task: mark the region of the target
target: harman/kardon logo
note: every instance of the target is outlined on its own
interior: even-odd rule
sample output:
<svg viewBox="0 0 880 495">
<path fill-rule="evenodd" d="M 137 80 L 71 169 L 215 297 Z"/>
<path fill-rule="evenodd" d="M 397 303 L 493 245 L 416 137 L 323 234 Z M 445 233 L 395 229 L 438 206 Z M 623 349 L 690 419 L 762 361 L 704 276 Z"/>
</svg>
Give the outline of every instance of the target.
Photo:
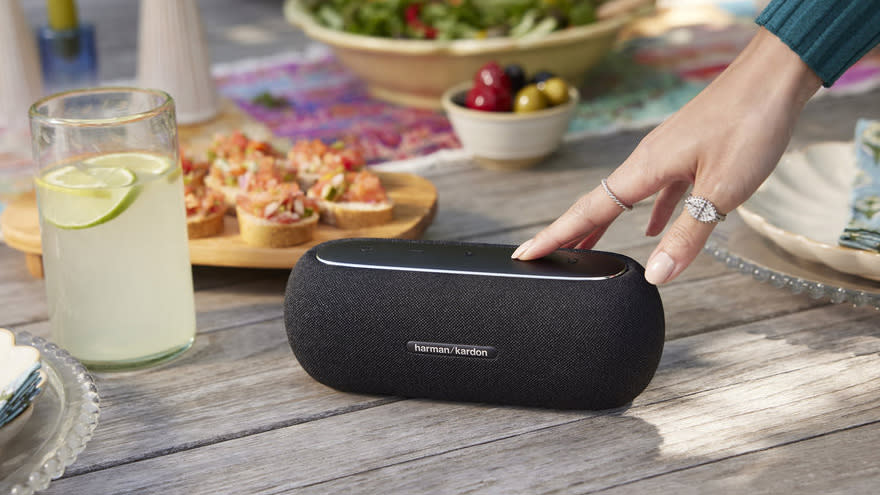
<svg viewBox="0 0 880 495">
<path fill-rule="evenodd" d="M 407 350 L 414 353 L 444 356 L 472 357 L 490 359 L 495 358 L 497 354 L 497 350 L 493 347 L 489 346 L 480 346 L 427 342 L 409 341 L 407 344 Z"/>
</svg>

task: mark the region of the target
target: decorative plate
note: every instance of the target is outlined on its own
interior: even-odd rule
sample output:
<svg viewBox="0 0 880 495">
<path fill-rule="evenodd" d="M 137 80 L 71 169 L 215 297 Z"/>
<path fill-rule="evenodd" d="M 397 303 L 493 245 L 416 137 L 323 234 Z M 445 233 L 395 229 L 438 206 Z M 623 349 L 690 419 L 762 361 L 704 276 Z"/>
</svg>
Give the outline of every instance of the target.
<svg viewBox="0 0 880 495">
<path fill-rule="evenodd" d="M 19 332 L 15 334 L 17 344 L 34 346 L 41 354 L 43 370 L 46 376 L 42 392 L 33 404 L 33 413 L 21 430 L 0 452 L 0 494 L 28 495 L 46 488 L 52 479 L 58 478 L 84 448 L 96 427 L 99 413 L 98 396 L 94 382 L 85 368 L 66 351 L 40 337 L 36 337 L 24 332 Z"/>
<path fill-rule="evenodd" d="M 829 142 L 809 146 L 802 151 L 785 154 L 776 169 L 752 197 L 737 210 L 747 225 L 789 253 L 805 260 L 822 264 L 841 272 L 880 281 L 880 253 L 854 249 L 839 246 L 837 241 L 849 219 L 850 212 L 849 201 L 852 184 L 856 171 L 853 143 Z"/>
</svg>

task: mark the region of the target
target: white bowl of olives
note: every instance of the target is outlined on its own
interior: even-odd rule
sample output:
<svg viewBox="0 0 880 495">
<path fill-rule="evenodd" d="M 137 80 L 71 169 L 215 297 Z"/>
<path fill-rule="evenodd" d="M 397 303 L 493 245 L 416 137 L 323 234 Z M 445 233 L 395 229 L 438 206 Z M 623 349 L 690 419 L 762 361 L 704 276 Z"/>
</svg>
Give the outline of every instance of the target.
<svg viewBox="0 0 880 495">
<path fill-rule="evenodd" d="M 527 80 L 515 65 L 502 68 L 491 62 L 479 70 L 473 80 L 456 85 L 445 92 L 441 102 L 462 145 L 479 165 L 492 169 L 513 170 L 532 167 L 551 154 L 559 147 L 577 108 L 579 97 L 578 90 L 563 80 L 548 73 L 539 73 Z"/>
</svg>

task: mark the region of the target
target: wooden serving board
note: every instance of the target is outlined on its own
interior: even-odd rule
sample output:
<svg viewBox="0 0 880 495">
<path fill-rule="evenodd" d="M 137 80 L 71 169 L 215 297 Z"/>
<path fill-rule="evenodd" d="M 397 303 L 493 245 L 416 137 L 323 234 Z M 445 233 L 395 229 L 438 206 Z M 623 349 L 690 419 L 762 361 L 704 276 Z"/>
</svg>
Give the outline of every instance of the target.
<svg viewBox="0 0 880 495">
<path fill-rule="evenodd" d="M 377 172 L 394 204 L 393 219 L 390 223 L 374 227 L 346 230 L 319 224 L 313 241 L 289 248 L 261 248 L 245 244 L 239 235 L 237 219 L 233 216 L 226 216 L 224 233 L 217 236 L 189 241 L 191 263 L 197 265 L 290 269 L 309 248 L 322 242 L 336 239 L 358 237 L 402 238 L 413 239 L 421 236 L 433 220 L 437 205 L 437 190 L 430 181 L 416 175 L 405 173 Z M 41 276 L 40 262 L 41 248 L 39 221 L 35 198 L 32 193 L 10 203 L 0 218 L 0 226 L 5 242 L 11 247 L 27 254 L 28 267 L 35 276 Z"/>
</svg>

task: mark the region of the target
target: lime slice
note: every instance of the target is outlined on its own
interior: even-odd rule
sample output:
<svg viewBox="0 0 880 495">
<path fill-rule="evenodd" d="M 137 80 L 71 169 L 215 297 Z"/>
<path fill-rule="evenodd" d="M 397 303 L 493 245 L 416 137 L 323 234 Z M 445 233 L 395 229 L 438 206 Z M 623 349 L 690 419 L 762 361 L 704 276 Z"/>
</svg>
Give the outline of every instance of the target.
<svg viewBox="0 0 880 495">
<path fill-rule="evenodd" d="M 126 152 L 124 153 L 115 153 L 96 156 L 88 159 L 82 162 L 90 166 L 122 166 L 131 170 L 140 175 L 150 174 L 154 176 L 158 176 L 164 174 L 171 166 L 171 161 L 164 157 L 147 153 Z M 173 183 L 182 173 L 181 169 L 178 165 L 167 177 L 168 183 Z"/>
<path fill-rule="evenodd" d="M 118 216 L 132 203 L 139 193 L 140 187 L 133 186 L 137 178 L 134 172 L 124 167 L 79 166 L 67 165 L 47 172 L 36 180 L 40 196 L 40 213 L 46 221 L 60 228 L 67 229 L 83 229 L 104 223 Z"/>
<path fill-rule="evenodd" d="M 95 167 L 112 167 L 114 168 L 123 167 L 138 174 L 162 175 L 171 165 L 169 160 L 161 156 L 147 153 L 127 152 L 122 153 L 114 153 L 99 155 L 87 159 L 82 162 L 90 168 Z"/>
</svg>

